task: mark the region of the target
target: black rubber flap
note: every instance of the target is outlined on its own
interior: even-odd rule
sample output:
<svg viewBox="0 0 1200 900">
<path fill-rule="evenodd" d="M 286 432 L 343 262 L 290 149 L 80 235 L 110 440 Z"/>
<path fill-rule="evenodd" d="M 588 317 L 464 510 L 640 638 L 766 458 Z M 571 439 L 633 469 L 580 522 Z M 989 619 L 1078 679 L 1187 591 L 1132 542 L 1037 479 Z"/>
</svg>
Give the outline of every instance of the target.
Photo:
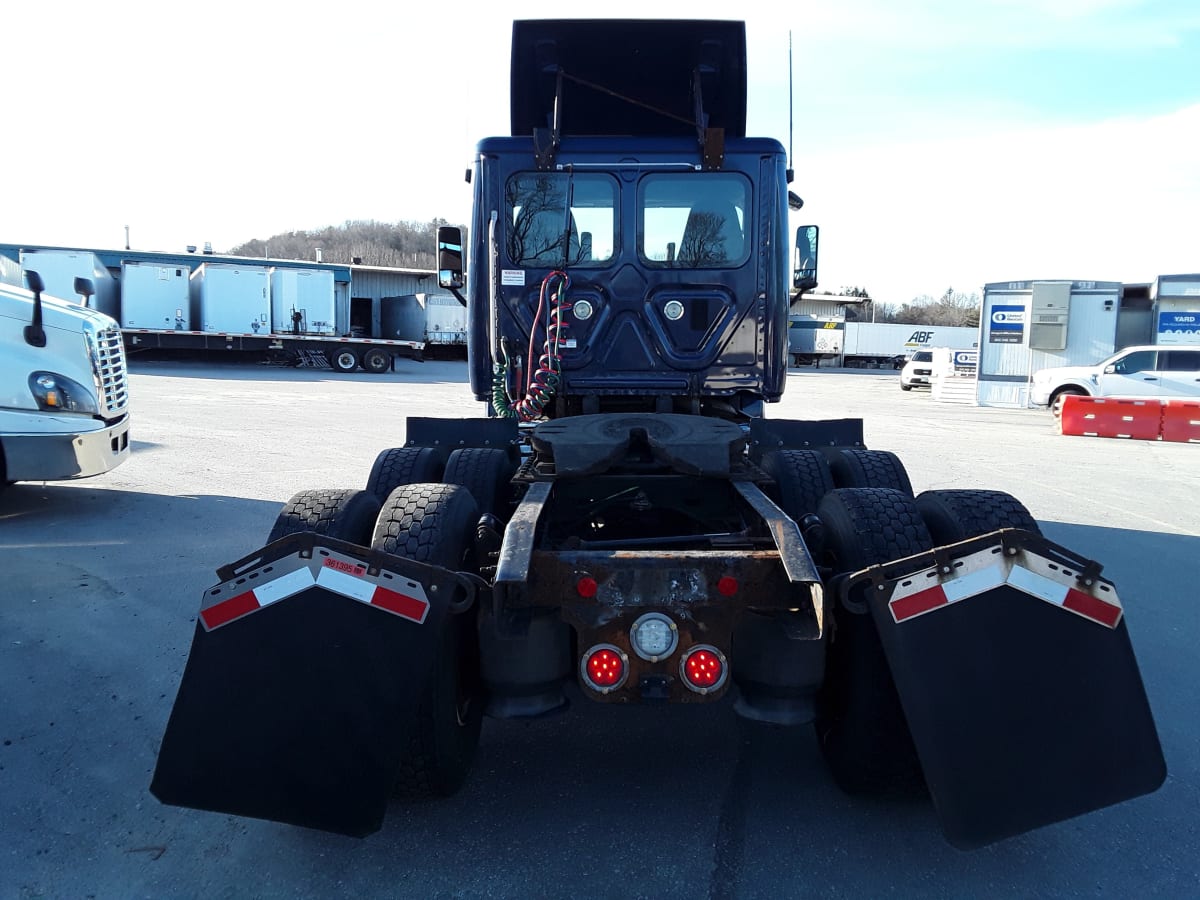
<svg viewBox="0 0 1200 900">
<path fill-rule="evenodd" d="M 303 592 L 207 633 L 199 625 L 161 748 L 151 790 L 162 803 L 276 821 L 355 836 L 369 835 L 381 826 L 427 674 L 431 667 L 445 606 L 434 602 L 421 625 L 315 586 Z"/>
<path fill-rule="evenodd" d="M 1165 781 L 1166 765 L 1124 621 L 1112 630 L 1006 585 L 896 625 L 888 610 L 886 592 L 872 591 L 871 605 L 943 830 L 952 845 L 970 849 L 1154 791 Z"/>
<path fill-rule="evenodd" d="M 656 20 L 522 20 L 514 21 L 511 68 L 511 134 L 529 137 L 535 128 L 551 127 L 558 71 L 563 72 L 562 133 L 570 135 L 697 135 L 693 90 L 694 73 L 699 71 L 704 110 L 709 120 L 701 126 L 724 129 L 726 137 L 745 137 L 746 120 L 746 45 L 743 21 Z"/>
</svg>

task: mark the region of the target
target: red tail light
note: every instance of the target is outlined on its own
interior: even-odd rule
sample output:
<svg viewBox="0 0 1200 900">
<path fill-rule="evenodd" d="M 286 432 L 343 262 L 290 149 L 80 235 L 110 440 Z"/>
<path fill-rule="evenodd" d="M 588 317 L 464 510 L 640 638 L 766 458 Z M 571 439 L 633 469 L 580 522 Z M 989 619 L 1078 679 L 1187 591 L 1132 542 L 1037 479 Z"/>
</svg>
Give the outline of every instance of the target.
<svg viewBox="0 0 1200 900">
<path fill-rule="evenodd" d="M 601 693 L 607 693 L 622 687 L 628 675 L 628 655 L 621 649 L 609 644 L 599 644 L 588 650 L 581 661 L 581 676 L 589 688 Z"/>
<path fill-rule="evenodd" d="M 684 654 L 680 667 L 680 674 L 685 685 L 692 690 L 702 694 L 712 692 L 722 687 L 729 673 L 725 656 L 716 648 L 709 645 L 697 645 Z"/>
</svg>

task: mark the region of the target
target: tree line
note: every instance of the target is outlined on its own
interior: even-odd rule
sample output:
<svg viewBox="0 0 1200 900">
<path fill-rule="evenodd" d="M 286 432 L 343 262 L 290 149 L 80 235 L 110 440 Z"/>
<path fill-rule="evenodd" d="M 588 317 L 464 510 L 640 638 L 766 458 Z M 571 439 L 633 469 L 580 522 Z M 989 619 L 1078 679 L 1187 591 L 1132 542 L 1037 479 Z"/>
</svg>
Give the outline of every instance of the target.
<svg viewBox="0 0 1200 900">
<path fill-rule="evenodd" d="M 965 293 L 949 288 L 939 296 L 921 295 L 901 304 L 873 301 L 865 288 L 855 286 L 841 289 L 841 295 L 865 299 L 865 303 L 846 307 L 846 320 L 955 327 L 979 327 L 981 301 L 978 293 Z"/>
<path fill-rule="evenodd" d="M 435 247 L 437 227 L 451 223 L 444 219 L 435 219 L 429 222 L 403 221 L 392 223 L 370 220 L 348 220 L 341 225 L 309 230 L 284 232 L 265 239 L 252 239 L 229 250 L 232 255 L 278 259 L 316 261 L 318 254 L 323 262 L 431 270 L 436 268 Z"/>
</svg>

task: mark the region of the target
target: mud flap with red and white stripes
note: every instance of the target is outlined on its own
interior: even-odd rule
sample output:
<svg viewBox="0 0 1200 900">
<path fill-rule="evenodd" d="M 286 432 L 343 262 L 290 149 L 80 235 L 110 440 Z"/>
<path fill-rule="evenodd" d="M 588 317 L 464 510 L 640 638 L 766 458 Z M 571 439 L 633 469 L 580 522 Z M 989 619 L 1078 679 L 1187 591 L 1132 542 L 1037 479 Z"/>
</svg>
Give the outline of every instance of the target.
<svg viewBox="0 0 1200 900">
<path fill-rule="evenodd" d="M 954 846 L 972 848 L 1154 791 L 1165 781 L 1166 768 L 1152 715 L 1125 625 L 1121 602 L 1112 583 L 1099 577 L 1099 566 L 1029 532 L 1005 530 L 854 574 L 846 584 L 847 592 L 864 586 L 943 831 Z"/>
<path fill-rule="evenodd" d="M 205 593 L 190 655 L 160 749 L 151 791 L 162 803 L 277 821 L 357 836 L 379 830 L 439 640 L 438 634 L 452 599 L 469 589 L 455 573 L 312 534 L 297 534 L 276 542 L 217 573 L 222 582 Z"/>
</svg>

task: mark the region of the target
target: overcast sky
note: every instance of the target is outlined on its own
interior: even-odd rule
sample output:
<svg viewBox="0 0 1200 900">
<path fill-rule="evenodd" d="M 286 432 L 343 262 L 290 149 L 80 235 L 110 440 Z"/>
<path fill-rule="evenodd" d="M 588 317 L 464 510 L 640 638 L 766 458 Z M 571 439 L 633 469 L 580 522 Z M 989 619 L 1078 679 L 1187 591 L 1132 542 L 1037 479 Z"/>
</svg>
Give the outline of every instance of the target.
<svg viewBox="0 0 1200 900">
<path fill-rule="evenodd" d="M 1042 278 L 1148 281 L 1160 274 L 1200 271 L 1200 5 L 1194 0 L 865 0 L 665 4 L 608 0 L 603 15 L 657 17 L 746 18 L 749 44 L 749 131 L 790 145 L 804 209 L 792 223 L 821 225 L 821 288 L 861 285 L 888 303 L 954 288 L 974 292 L 985 282 Z M 592 16 L 598 12 L 559 2 L 381 4 L 356 0 L 267 4 L 213 0 L 191 4 L 66 2 L 12 4 L 0 17 L 7 98 L 0 211 L 0 242 L 106 248 L 123 247 L 126 225 L 136 249 L 177 251 L 209 241 L 218 252 L 253 238 L 356 220 L 468 220 L 470 192 L 462 177 L 479 137 L 508 133 L 508 69 L 512 18 Z M 795 55 L 794 139 L 788 137 L 788 30 Z"/>
</svg>

